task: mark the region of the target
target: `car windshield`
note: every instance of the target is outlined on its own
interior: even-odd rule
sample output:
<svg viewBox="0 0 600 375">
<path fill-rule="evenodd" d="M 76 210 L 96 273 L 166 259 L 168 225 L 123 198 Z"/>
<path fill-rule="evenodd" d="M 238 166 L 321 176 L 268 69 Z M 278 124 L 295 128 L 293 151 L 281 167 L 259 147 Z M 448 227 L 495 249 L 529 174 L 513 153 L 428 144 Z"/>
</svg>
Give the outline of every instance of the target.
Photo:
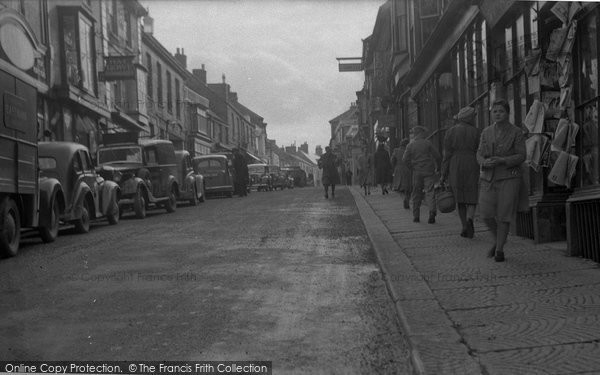
<svg viewBox="0 0 600 375">
<path fill-rule="evenodd" d="M 122 147 L 106 148 L 98 150 L 98 164 L 113 163 L 142 163 L 142 157 L 141 148 L 136 146 L 130 146 L 126 147 Z"/>
<path fill-rule="evenodd" d="M 200 170 L 208 171 L 209 170 L 221 170 L 225 169 L 221 161 L 217 159 L 196 159 L 195 161 L 194 159 L 195 166 Z"/>
</svg>

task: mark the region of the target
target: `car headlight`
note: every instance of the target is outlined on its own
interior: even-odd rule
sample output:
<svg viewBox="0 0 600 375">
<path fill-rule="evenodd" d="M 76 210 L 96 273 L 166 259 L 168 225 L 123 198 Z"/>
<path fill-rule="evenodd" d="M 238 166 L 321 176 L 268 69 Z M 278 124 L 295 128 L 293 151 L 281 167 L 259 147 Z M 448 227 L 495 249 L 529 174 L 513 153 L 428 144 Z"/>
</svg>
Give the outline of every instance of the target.
<svg viewBox="0 0 600 375">
<path fill-rule="evenodd" d="M 122 178 L 122 176 L 121 172 L 117 171 L 114 171 L 112 180 L 117 183 L 121 182 Z"/>
</svg>

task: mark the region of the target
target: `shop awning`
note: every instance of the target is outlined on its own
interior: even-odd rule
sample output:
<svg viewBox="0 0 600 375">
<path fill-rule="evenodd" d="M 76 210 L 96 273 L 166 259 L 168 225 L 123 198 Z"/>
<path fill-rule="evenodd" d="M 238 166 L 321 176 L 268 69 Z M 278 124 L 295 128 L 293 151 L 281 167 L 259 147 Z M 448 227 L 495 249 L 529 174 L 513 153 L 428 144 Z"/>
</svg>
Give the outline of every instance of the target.
<svg viewBox="0 0 600 375">
<path fill-rule="evenodd" d="M 248 162 L 255 163 L 263 163 L 264 161 L 256 156 L 248 152 L 245 152 L 245 153 L 247 156 Z"/>
</svg>

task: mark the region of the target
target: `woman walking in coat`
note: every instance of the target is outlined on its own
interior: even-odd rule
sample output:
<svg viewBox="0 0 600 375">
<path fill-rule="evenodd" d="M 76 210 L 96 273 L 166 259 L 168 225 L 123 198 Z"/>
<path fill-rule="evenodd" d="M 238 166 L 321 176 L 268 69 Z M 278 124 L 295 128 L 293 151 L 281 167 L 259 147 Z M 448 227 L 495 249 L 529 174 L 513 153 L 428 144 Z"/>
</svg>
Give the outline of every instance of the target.
<svg viewBox="0 0 600 375">
<path fill-rule="evenodd" d="M 335 197 L 335 185 L 340 183 L 340 179 L 337 168 L 339 163 L 336 156 L 331 152 L 331 148 L 327 145 L 325 148 L 325 153 L 321 157 L 318 162 L 318 166 L 323 170 L 322 175 L 322 183 L 324 187 L 325 197 L 327 200 L 328 194 L 329 186 L 331 186 L 332 199 Z"/>
<path fill-rule="evenodd" d="M 486 224 L 494 236 L 495 243 L 488 253 L 488 257 L 494 257 L 497 262 L 505 261 L 504 252 L 504 246 L 506 242 L 511 220 L 516 216 L 521 178 L 521 165 L 526 157 L 525 140 L 522 131 L 508 121 L 510 108 L 507 101 L 503 99 L 493 101 L 491 115 L 493 123 L 482 131 L 479 147 L 477 153 L 477 159 L 481 167 L 479 200 L 480 214 Z"/>
<path fill-rule="evenodd" d="M 405 138 L 400 142 L 399 146 L 395 149 L 391 159 L 391 162 L 393 170 L 393 189 L 403 194 L 404 195 L 403 204 L 405 209 L 410 209 L 409 201 L 412 190 L 412 176 L 411 171 L 403 161 L 402 158 L 410 139 Z"/>
<path fill-rule="evenodd" d="M 474 238 L 474 227 L 473 223 L 478 197 L 479 166 L 476 155 L 479 144 L 480 132 L 474 125 L 475 109 L 471 107 L 463 107 L 455 117 L 456 124 L 447 131 L 444 138 L 444 155 L 442 165 L 442 182 L 448 181 L 458 207 L 458 211 L 462 226 L 461 237 Z"/>
<path fill-rule="evenodd" d="M 376 179 L 375 184 L 381 184 L 382 194 L 388 194 L 387 185 L 391 182 L 392 168 L 389 154 L 385 147 L 384 143 L 380 143 L 377 148 L 374 158 L 375 177 Z"/>
</svg>

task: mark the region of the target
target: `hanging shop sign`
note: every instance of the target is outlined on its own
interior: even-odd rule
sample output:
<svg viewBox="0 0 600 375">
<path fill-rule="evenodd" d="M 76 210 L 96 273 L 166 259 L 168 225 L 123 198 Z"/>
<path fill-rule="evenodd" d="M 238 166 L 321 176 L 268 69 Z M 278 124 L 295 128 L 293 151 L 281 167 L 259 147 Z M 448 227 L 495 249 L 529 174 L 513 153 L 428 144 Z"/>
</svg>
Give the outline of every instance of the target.
<svg viewBox="0 0 600 375">
<path fill-rule="evenodd" d="M 352 72 L 363 71 L 364 67 L 362 63 L 362 59 L 361 57 L 357 57 L 355 58 L 337 58 L 338 62 L 338 68 L 339 72 Z"/>
<path fill-rule="evenodd" d="M 114 81 L 134 79 L 136 78 L 136 68 L 134 62 L 135 55 L 128 55 L 124 56 L 105 56 L 105 67 L 103 72 L 99 72 L 99 81 Z"/>
</svg>

